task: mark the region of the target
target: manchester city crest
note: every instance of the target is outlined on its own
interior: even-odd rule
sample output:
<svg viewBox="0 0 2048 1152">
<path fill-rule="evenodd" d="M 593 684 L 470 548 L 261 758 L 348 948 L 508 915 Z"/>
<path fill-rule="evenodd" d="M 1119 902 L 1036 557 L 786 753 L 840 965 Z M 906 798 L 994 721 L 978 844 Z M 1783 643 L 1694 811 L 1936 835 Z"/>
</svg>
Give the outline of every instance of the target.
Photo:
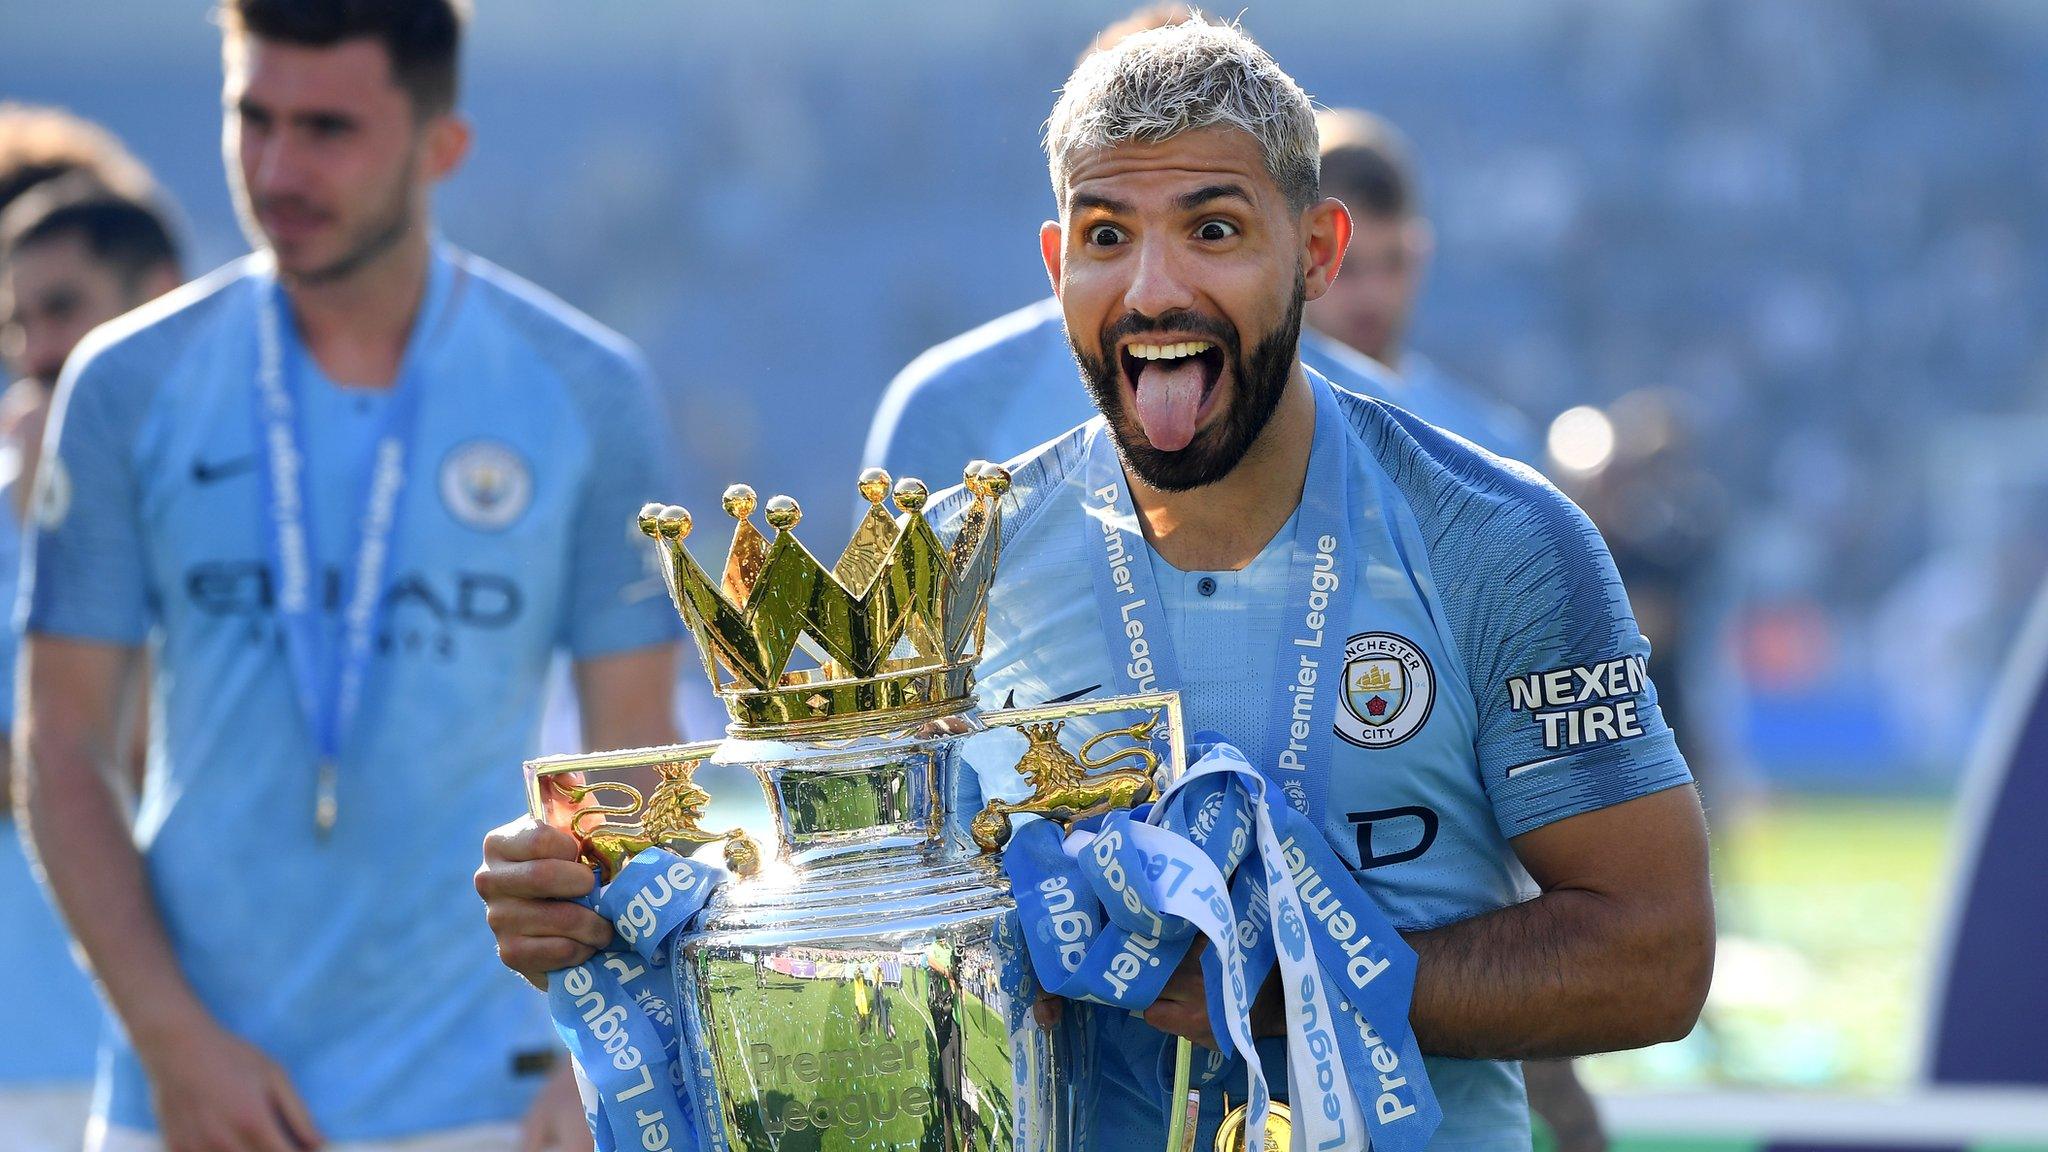
<svg viewBox="0 0 2048 1152">
<path fill-rule="evenodd" d="M 1356 746 L 1382 749 L 1402 743 L 1422 727 L 1433 706 L 1435 690 L 1434 673 L 1424 653 L 1408 639 L 1390 632 L 1372 632 L 1353 636 L 1346 642 L 1342 694 L 1334 725 L 1339 736 Z"/>
<path fill-rule="evenodd" d="M 530 504 L 533 493 L 532 472 L 523 456 L 504 442 L 495 440 L 471 440 L 456 447 L 444 458 L 439 477 L 439 488 L 445 507 L 461 523 L 485 531 L 501 530 L 517 520 Z"/>
</svg>

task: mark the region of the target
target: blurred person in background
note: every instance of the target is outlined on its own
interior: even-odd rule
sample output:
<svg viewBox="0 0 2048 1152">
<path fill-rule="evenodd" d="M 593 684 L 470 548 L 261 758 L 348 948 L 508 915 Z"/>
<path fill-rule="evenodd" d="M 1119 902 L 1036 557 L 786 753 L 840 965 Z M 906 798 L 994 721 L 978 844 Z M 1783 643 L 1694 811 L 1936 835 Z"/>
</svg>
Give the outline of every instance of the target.
<svg viewBox="0 0 2048 1152">
<path fill-rule="evenodd" d="M 862 456 L 863 466 L 881 466 L 897 476 L 915 476 L 949 483 L 971 459 L 1004 460 L 1062 434 L 1096 414 L 1079 377 L 1057 300 L 1049 297 L 944 342 L 919 355 L 888 384 L 873 417 Z M 1342 388 L 1387 400 L 1504 455 L 1527 460 L 1524 443 L 1511 432 L 1498 434 L 1493 418 L 1475 419 L 1477 407 L 1457 391 L 1437 392 L 1432 385 L 1409 380 L 1332 338 L 1304 329 L 1300 349 L 1303 362 Z M 1081 57 L 1114 46 L 1132 34 L 1178 22 L 1190 15 L 1185 5 L 1167 4 L 1142 8 L 1098 33 Z"/>
<path fill-rule="evenodd" d="M 225 0 L 223 152 L 237 209 L 256 252 L 94 333 L 65 366 L 38 478 L 28 550 L 20 755 L 30 844 L 121 1025 L 107 1039 L 88 1147 L 104 1152 L 278 1152 L 326 1145 L 442 1150 L 588 1147 L 581 1106 L 541 1004 L 496 965 L 471 885 L 475 844 L 521 789 L 519 764 L 533 750 L 543 677 L 558 647 L 572 653 L 586 736 L 606 747 L 673 741 L 667 704 L 679 626 L 629 529 L 640 503 L 670 483 L 654 434 L 667 424 L 634 348 L 548 295 L 436 237 L 430 194 L 465 158 L 472 135 L 455 107 L 465 7 L 447 0 Z M 132 832 L 109 778 L 111 715 L 147 641 L 159 707 L 152 762 Z"/>
<path fill-rule="evenodd" d="M 1505 457 L 1540 465 L 1540 451 L 1530 426 L 1519 413 L 1448 376 L 1431 361 L 1406 347 L 1408 331 L 1434 244 L 1434 229 L 1423 213 L 1411 147 L 1396 127 L 1377 115 L 1359 109 L 1323 109 L 1317 115 L 1325 190 L 1350 208 L 1355 228 L 1342 275 L 1324 296 L 1307 307 L 1305 320 L 1316 332 L 1397 372 L 1411 391 L 1428 402 L 1416 413 Z"/>
<path fill-rule="evenodd" d="M 0 734 L 12 735 L 17 635 L 11 623 L 20 566 L 20 533 L 53 387 L 72 346 L 88 329 L 175 287 L 181 278 L 177 249 L 163 215 L 149 204 L 109 190 L 110 184 L 146 191 L 150 183 L 141 167 L 103 129 L 53 109 L 0 108 L 0 364 L 19 376 L 0 397 L 0 600 L 10 619 L 0 631 Z M 0 1092 L 0 1152 L 75 1152 L 84 1136 L 100 1011 L 85 977 L 73 962 L 65 935 L 33 877 L 13 819 L 11 749 L 0 738 L 0 982 L 23 993 L 0 1000 Z M 134 694 L 124 726 L 134 732 L 140 694 Z"/>
<path fill-rule="evenodd" d="M 146 168 L 106 128 L 59 108 L 0 101 L 0 211 L 39 182 L 83 171 L 109 191 L 142 201 L 156 194 L 154 182 Z"/>
<path fill-rule="evenodd" d="M 1434 242 L 1432 226 L 1423 214 L 1411 148 L 1402 134 L 1383 118 L 1358 109 L 1324 109 L 1317 116 L 1325 193 L 1343 201 L 1353 214 L 1354 230 L 1342 273 L 1321 298 L 1308 305 L 1304 319 L 1317 330 L 1401 374 L 1402 378 L 1454 415 L 1440 424 L 1505 456 L 1539 465 L 1543 462 L 1532 432 L 1521 415 L 1448 377 L 1428 359 L 1406 348 L 1406 339 Z M 1530 1107 L 1565 1152 L 1598 1152 L 1608 1145 L 1596 1109 L 1568 1060 L 1525 1062 Z M 1660 694 L 1660 706 L 1676 725 L 1676 715 Z M 1618 542 L 1614 558 L 1627 579 Z M 1668 681 L 1658 676 L 1660 691 Z"/>
</svg>

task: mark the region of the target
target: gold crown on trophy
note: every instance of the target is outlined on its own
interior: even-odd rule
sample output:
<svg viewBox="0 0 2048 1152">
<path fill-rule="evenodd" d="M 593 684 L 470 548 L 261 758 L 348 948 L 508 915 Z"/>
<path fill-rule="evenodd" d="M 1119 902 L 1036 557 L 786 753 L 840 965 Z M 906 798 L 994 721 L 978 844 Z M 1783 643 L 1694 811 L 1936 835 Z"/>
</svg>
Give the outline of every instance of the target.
<svg viewBox="0 0 2048 1152">
<path fill-rule="evenodd" d="M 744 484 L 726 489 L 722 507 L 737 522 L 721 579 L 712 579 L 683 546 L 693 524 L 689 511 L 673 505 L 648 504 L 640 511 L 639 528 L 658 543 L 669 593 L 697 642 L 708 674 L 726 704 L 735 734 L 828 736 L 899 727 L 960 710 L 969 705 L 999 548 L 1001 500 L 1012 480 L 1001 466 L 977 460 L 962 475 L 970 501 L 951 545 L 943 543 L 924 515 L 929 492 L 921 481 L 907 477 L 894 484 L 880 468 L 863 471 L 857 487 L 869 505 L 837 564 L 827 570 L 792 533 L 803 515 L 795 500 L 781 495 L 766 501 L 765 518 L 775 534 L 771 541 L 752 525 L 756 494 Z M 800 650 L 815 666 L 789 667 Z"/>
</svg>

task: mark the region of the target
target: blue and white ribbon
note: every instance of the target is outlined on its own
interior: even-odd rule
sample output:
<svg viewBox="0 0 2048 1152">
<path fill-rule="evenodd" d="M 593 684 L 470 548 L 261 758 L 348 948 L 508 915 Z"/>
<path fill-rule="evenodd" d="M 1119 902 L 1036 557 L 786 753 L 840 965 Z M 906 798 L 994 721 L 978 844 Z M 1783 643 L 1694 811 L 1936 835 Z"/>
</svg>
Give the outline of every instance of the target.
<svg viewBox="0 0 2048 1152">
<path fill-rule="evenodd" d="M 688 928 L 726 874 L 658 846 L 638 853 L 610 884 L 599 886 L 583 901 L 612 922 L 614 943 L 584 963 L 549 974 L 548 999 L 553 1023 L 594 1097 L 588 1120 L 598 1152 L 683 1152 L 712 1146 L 705 1108 L 695 1094 L 699 1085 L 695 1056 L 682 1050 L 678 1005 L 670 969 L 679 935 Z"/>
<path fill-rule="evenodd" d="M 1266 1078 L 1249 1031 L 1252 999 L 1277 963 L 1284 991 L 1293 1124 L 1311 1150 L 1373 1146 L 1388 1152 L 1421 1152 L 1442 1119 L 1408 1020 L 1416 956 L 1303 814 L 1271 798 L 1271 783 L 1227 744 L 1210 743 L 1190 772 L 1154 805 L 1112 813 L 1065 836 L 1050 821 L 1029 821 L 1019 828 L 1003 855 L 1040 983 L 1053 994 L 1136 1010 L 1152 1004 L 1198 933 L 1210 943 L 1202 958 L 1211 1024 L 1220 1048 L 1245 1058 L 1249 1091 L 1249 1147 L 1261 1144 L 1269 1101 Z"/>
</svg>

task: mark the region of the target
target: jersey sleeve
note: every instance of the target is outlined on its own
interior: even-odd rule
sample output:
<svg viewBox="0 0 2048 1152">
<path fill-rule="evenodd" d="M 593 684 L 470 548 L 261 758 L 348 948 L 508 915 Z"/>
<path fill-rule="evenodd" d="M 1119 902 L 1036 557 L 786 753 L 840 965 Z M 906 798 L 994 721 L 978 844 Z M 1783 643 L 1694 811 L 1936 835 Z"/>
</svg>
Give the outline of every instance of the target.
<svg viewBox="0 0 2048 1152">
<path fill-rule="evenodd" d="M 1514 543 L 1504 550 L 1480 548 L 1470 554 L 1491 557 L 1483 577 L 1464 582 L 1474 601 L 1464 657 L 1476 704 L 1476 761 L 1503 835 L 1514 837 L 1562 819 L 1686 783 L 1692 776 L 1660 711 L 1647 670 L 1649 643 L 1639 631 L 1605 542 L 1582 511 L 1531 471 L 1521 470 L 1507 484 L 1513 499 L 1496 504 L 1481 521 L 1487 534 Z"/>
<path fill-rule="evenodd" d="M 152 389 L 150 374 L 127 362 L 136 359 L 119 346 L 81 349 L 71 360 L 57 390 L 31 504 L 18 613 L 27 631 L 119 645 L 138 645 L 145 641 L 155 613 L 143 536 L 134 449 Z"/>
<path fill-rule="evenodd" d="M 662 433 L 672 425 L 644 366 L 635 358 L 608 359 L 597 380 L 585 380 L 583 413 L 591 439 L 590 464 L 576 517 L 564 642 L 573 658 L 584 659 L 675 640 L 681 633 L 681 621 L 667 598 L 652 545 L 636 528 L 637 511 L 647 502 L 675 500 L 681 495 L 676 469 L 662 443 Z"/>
</svg>

